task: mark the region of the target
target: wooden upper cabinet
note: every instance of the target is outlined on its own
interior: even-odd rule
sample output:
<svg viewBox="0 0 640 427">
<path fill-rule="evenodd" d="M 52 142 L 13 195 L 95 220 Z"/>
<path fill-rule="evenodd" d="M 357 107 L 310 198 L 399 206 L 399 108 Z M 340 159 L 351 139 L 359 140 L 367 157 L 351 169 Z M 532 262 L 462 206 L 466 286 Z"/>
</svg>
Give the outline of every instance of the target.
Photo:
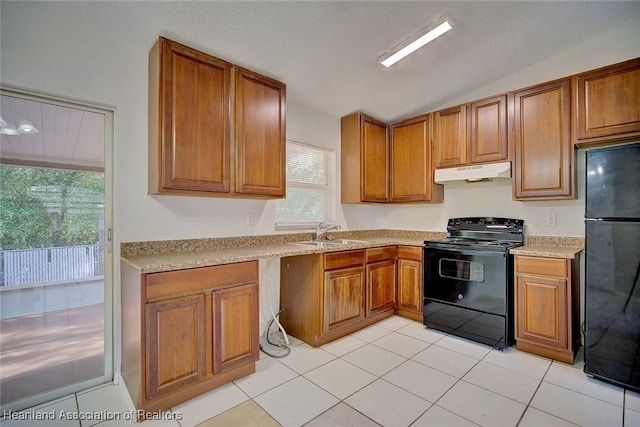
<svg viewBox="0 0 640 427">
<path fill-rule="evenodd" d="M 285 197 L 285 113 L 286 109 L 285 100 L 286 89 L 284 84 L 244 69 L 237 69 L 235 91 L 236 149 L 236 192 L 246 194 L 265 195 Z"/>
<path fill-rule="evenodd" d="M 229 108 L 230 72 L 231 64 L 161 37 L 150 53 L 149 126 L 150 147 L 149 170 L 149 189 L 152 194 L 183 190 L 205 192 L 230 192 L 229 170 L 230 154 Z"/>
<path fill-rule="evenodd" d="M 433 140 L 435 156 L 435 168 L 441 168 L 465 165 L 467 162 L 467 133 L 466 105 L 460 105 L 433 113 Z"/>
<path fill-rule="evenodd" d="M 509 159 L 508 141 L 507 94 L 497 96 L 476 101 L 471 103 L 450 108 L 434 113 L 434 125 L 433 136 L 435 156 L 435 168 L 442 168 L 481 163 L 504 161 Z"/>
<path fill-rule="evenodd" d="M 285 197 L 285 85 L 281 83 L 173 41 L 161 37 L 149 53 L 149 194 L 164 194 L 233 197 L 270 198 Z"/>
<path fill-rule="evenodd" d="M 470 164 L 479 163 L 503 161 L 508 160 L 508 131 L 507 108 L 507 94 L 498 96 L 477 101 L 469 104 L 469 142 Z"/>
<path fill-rule="evenodd" d="M 341 118 L 341 193 L 342 203 L 381 202 L 388 202 L 388 180 L 387 176 L 388 166 L 388 141 L 386 124 L 360 113 L 355 113 Z"/>
<path fill-rule="evenodd" d="M 584 144 L 637 138 L 640 134 L 640 58 L 579 74 L 575 78 L 576 103 L 574 116 L 576 120 L 575 129 L 576 144 Z"/>
<path fill-rule="evenodd" d="M 431 114 L 406 120 L 390 126 L 390 197 L 389 201 L 394 203 L 411 202 L 441 202 L 443 198 L 443 186 L 433 182 L 433 161 L 430 140 Z"/>
<path fill-rule="evenodd" d="M 570 79 L 567 78 L 514 92 L 514 135 L 515 159 L 513 175 L 514 179 L 514 199 L 519 200 L 575 199 L 573 163 L 574 152 L 570 137 Z"/>
</svg>

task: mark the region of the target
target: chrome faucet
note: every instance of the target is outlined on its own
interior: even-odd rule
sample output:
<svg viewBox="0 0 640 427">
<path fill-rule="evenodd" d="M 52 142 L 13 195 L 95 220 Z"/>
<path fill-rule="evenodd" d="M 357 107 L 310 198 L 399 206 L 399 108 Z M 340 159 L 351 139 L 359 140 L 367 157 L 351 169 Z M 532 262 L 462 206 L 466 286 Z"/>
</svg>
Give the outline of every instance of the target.
<svg viewBox="0 0 640 427">
<path fill-rule="evenodd" d="M 315 241 L 324 240 L 332 240 L 333 238 L 327 234 L 328 231 L 341 229 L 340 224 L 336 224 L 323 222 L 319 222 L 317 226 L 316 231 L 316 236 Z"/>
</svg>

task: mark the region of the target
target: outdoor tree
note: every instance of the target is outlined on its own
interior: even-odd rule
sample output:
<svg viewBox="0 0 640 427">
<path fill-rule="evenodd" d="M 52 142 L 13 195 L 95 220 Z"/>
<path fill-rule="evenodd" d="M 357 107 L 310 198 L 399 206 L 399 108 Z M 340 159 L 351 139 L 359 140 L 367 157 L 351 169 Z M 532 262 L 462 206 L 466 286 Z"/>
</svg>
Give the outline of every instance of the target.
<svg viewBox="0 0 640 427">
<path fill-rule="evenodd" d="M 93 244 L 98 241 L 99 219 L 104 215 L 104 174 L 87 172 L 7 166 L 3 165 L 0 169 L 0 250 L 48 247 L 54 247 Z"/>
</svg>

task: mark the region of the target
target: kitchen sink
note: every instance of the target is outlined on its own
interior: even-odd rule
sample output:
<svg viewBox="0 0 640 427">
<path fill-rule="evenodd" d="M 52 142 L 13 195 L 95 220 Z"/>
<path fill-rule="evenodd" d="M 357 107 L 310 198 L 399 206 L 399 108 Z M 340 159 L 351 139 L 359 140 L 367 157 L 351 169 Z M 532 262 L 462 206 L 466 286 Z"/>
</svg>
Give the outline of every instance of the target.
<svg viewBox="0 0 640 427">
<path fill-rule="evenodd" d="M 336 239 L 334 240 L 323 240 L 319 241 L 313 240 L 307 241 L 293 242 L 293 244 L 297 244 L 310 246 L 321 247 L 333 247 L 343 245 L 364 243 L 368 243 L 368 241 L 361 240 L 347 239 Z"/>
<path fill-rule="evenodd" d="M 353 244 L 369 243 L 369 242 L 364 240 L 346 239 L 336 239 L 331 241 L 331 242 L 335 242 L 342 245 Z"/>
</svg>

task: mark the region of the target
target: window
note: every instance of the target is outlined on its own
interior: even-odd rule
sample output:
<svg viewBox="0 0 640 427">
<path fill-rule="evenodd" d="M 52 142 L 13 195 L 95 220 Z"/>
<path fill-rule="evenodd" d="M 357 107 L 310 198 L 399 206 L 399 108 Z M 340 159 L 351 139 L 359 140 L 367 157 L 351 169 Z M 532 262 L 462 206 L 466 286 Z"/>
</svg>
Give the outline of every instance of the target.
<svg viewBox="0 0 640 427">
<path fill-rule="evenodd" d="M 334 220 L 334 204 L 332 199 L 335 176 L 334 169 L 335 155 L 332 151 L 292 141 L 287 141 L 286 179 L 287 179 L 286 198 L 275 202 L 275 216 L 276 228 L 310 228 L 320 222 Z"/>
</svg>

